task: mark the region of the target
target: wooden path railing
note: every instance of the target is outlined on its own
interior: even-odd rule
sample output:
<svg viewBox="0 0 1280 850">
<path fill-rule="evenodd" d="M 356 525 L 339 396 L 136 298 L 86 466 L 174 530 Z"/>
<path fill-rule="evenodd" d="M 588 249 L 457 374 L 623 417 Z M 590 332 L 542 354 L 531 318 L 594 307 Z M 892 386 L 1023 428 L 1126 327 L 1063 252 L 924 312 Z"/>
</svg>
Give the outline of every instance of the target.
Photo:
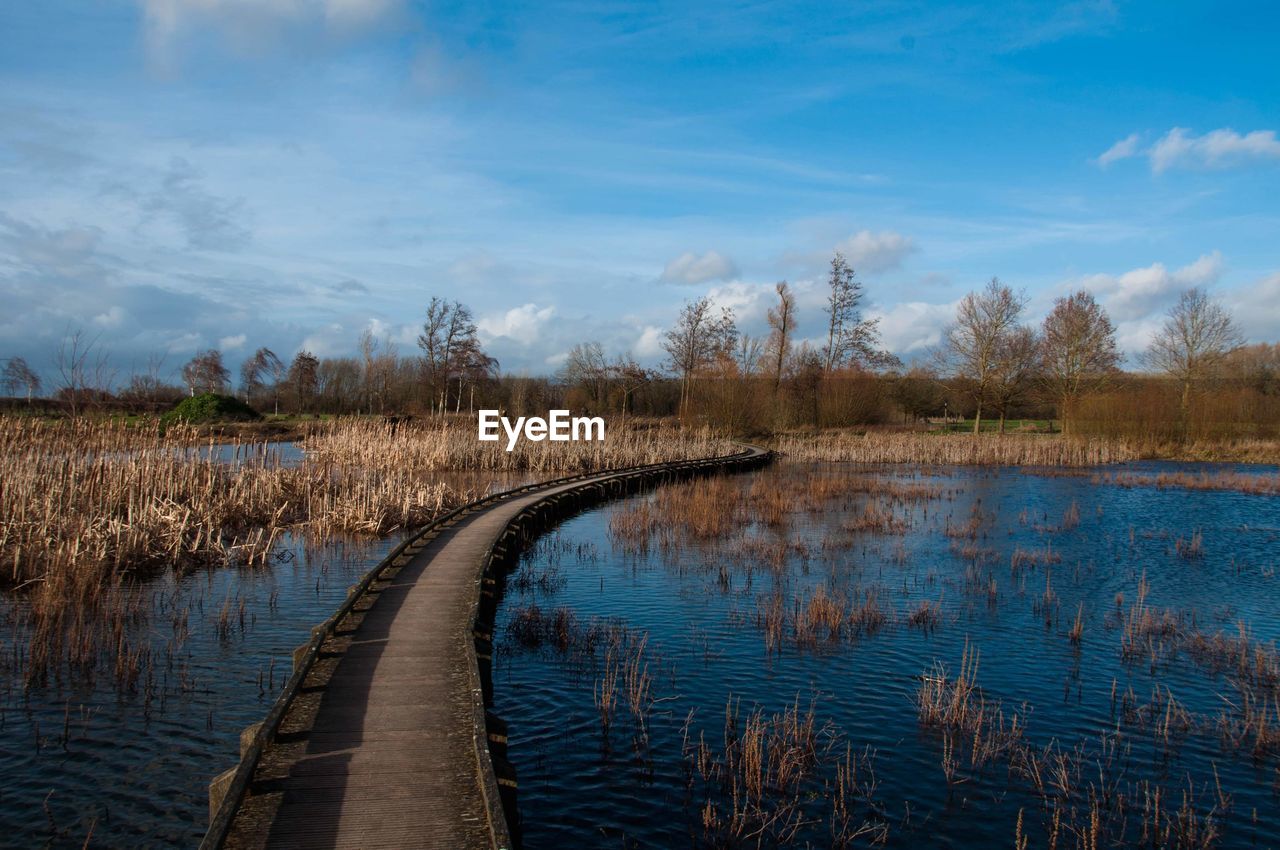
<svg viewBox="0 0 1280 850">
<path fill-rule="evenodd" d="M 502 579 L 526 545 L 547 527 L 582 508 L 664 482 L 717 472 L 753 469 L 768 463 L 773 454 L 752 446 L 736 454 L 564 477 L 495 493 L 446 513 L 406 539 L 356 584 L 334 614 L 312 630 L 311 639 L 293 653 L 293 673 L 263 721 L 242 731 L 240 763 L 210 783 L 210 824 L 201 849 L 261 847 L 387 847 L 510 848 L 513 844 L 509 821 L 514 809 L 515 776 L 505 758 L 505 726 L 485 708 L 491 703 L 491 629 Z"/>
</svg>

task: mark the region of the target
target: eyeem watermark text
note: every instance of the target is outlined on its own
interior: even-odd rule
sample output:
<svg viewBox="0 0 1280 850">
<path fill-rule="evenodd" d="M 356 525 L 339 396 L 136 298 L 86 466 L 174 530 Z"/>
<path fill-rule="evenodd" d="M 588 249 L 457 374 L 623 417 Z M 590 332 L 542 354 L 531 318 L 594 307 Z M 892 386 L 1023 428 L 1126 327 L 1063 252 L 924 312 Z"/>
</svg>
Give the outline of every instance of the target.
<svg viewBox="0 0 1280 850">
<path fill-rule="evenodd" d="M 605 440 L 605 423 L 602 417 L 571 417 L 569 410 L 550 410 L 548 418 L 536 417 L 519 417 L 513 422 L 500 414 L 498 410 L 483 409 L 479 411 L 478 428 L 478 440 L 483 441 L 500 441 L 500 429 L 507 435 L 506 451 L 512 451 L 521 436 L 530 441 L 539 442 L 544 440 L 559 441 L 578 441 Z"/>
</svg>

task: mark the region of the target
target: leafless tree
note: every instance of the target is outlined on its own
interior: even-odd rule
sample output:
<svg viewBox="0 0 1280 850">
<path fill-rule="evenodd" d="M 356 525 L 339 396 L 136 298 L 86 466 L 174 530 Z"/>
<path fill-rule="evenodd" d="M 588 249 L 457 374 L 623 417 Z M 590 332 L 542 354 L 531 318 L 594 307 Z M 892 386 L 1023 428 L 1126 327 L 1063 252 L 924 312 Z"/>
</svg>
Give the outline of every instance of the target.
<svg viewBox="0 0 1280 850">
<path fill-rule="evenodd" d="M 1259 344 L 1238 347 L 1229 353 L 1224 363 L 1224 374 L 1243 385 L 1249 387 L 1263 395 L 1270 396 L 1280 395 L 1280 343 L 1257 343 Z"/>
<path fill-rule="evenodd" d="M 474 413 L 474 403 L 475 389 L 478 383 L 497 377 L 499 366 L 498 361 L 484 352 L 475 334 L 473 325 L 471 333 L 455 346 L 451 370 L 451 374 L 457 378 L 457 392 L 455 398 L 455 413 L 460 412 L 462 398 L 469 386 L 469 411 Z"/>
<path fill-rule="evenodd" d="M 468 307 L 457 301 L 452 302 L 433 296 L 428 306 L 427 317 L 417 342 L 423 353 L 423 363 L 433 406 L 442 414 L 447 410 L 450 379 L 459 375 L 459 394 L 462 388 L 461 371 L 464 364 L 478 362 L 476 352 L 480 349 L 474 317 Z"/>
<path fill-rule="evenodd" d="M 762 343 L 759 339 L 744 334 L 740 336 L 736 347 L 733 353 L 734 364 L 739 375 L 745 378 L 753 377 L 759 372 L 764 350 Z"/>
<path fill-rule="evenodd" d="M 1229 351 L 1240 344 L 1242 338 L 1229 313 L 1200 288 L 1193 288 L 1184 292 L 1177 303 L 1170 310 L 1164 326 L 1152 341 L 1143 359 L 1148 365 L 1166 373 L 1181 384 L 1181 410 L 1184 423 L 1188 414 L 1193 387 L 1212 378 L 1223 364 Z"/>
<path fill-rule="evenodd" d="M 223 392 L 231 376 L 229 371 L 223 364 L 221 352 L 216 349 L 209 349 L 198 353 L 182 368 L 183 381 L 188 385 L 190 395 L 207 392 L 218 393 Z"/>
<path fill-rule="evenodd" d="M 732 311 L 724 307 L 719 316 L 713 316 L 711 301 L 704 297 L 685 303 L 674 327 L 666 332 L 662 345 L 668 356 L 668 367 L 679 376 L 681 383 L 680 409 L 682 414 L 686 411 L 690 398 L 693 380 L 697 373 L 714 363 L 718 357 L 732 351 L 736 343 L 737 333 Z"/>
<path fill-rule="evenodd" d="M 768 310 L 767 317 L 770 330 L 765 351 L 773 376 L 775 397 L 779 392 L 787 362 L 791 352 L 797 319 L 796 314 L 796 300 L 794 294 L 786 281 L 776 283 L 775 290 L 779 302 Z"/>
<path fill-rule="evenodd" d="M 1055 402 L 1064 432 L 1068 430 L 1072 408 L 1082 395 L 1102 389 L 1117 370 L 1120 358 L 1113 326 L 1106 312 L 1087 291 L 1082 290 L 1057 300 L 1042 326 L 1041 343 L 1042 381 L 1046 391 Z"/>
<path fill-rule="evenodd" d="M 288 381 L 296 395 L 299 411 L 307 411 L 319 388 L 319 360 L 315 355 L 303 349 L 294 358 L 288 370 Z"/>
<path fill-rule="evenodd" d="M 821 405 L 820 398 L 825 372 L 825 359 L 822 353 L 814 349 L 806 342 L 801 342 L 794 355 L 793 374 L 790 389 L 795 397 L 795 410 L 804 409 L 811 424 L 818 425 L 821 418 Z"/>
<path fill-rule="evenodd" d="M 114 381 L 114 372 L 110 369 L 108 353 L 98 344 L 99 336 L 86 338 L 82 329 L 68 329 L 55 353 L 55 365 L 59 378 L 59 395 L 67 399 L 72 417 L 78 415 L 86 402 L 106 391 Z"/>
<path fill-rule="evenodd" d="M 136 403 L 159 404 L 173 404 L 180 400 L 184 394 L 183 389 L 168 382 L 164 375 L 164 364 L 167 354 L 149 354 L 144 368 L 140 371 L 135 367 L 129 378 L 128 382 L 120 394 L 121 399 Z"/>
<path fill-rule="evenodd" d="M 362 370 L 361 374 L 364 397 L 364 411 L 372 415 L 375 384 L 374 376 L 378 357 L 379 342 L 373 333 L 371 328 L 366 327 L 361 333 L 358 344 L 361 360 Z"/>
<path fill-rule="evenodd" d="M 975 403 L 974 435 L 980 432 L 983 404 L 990 399 L 1000 365 L 1002 350 L 1008 336 L 1017 326 L 1025 301 L 1025 296 L 1012 290 L 994 277 L 981 292 L 971 292 L 960 302 L 956 320 L 944 333 L 942 355 L 943 363 L 950 372 L 964 381 Z"/>
<path fill-rule="evenodd" d="M 575 345 L 569 352 L 560 371 L 560 378 L 566 387 L 580 387 L 584 389 L 595 409 L 601 409 L 606 402 L 607 383 L 610 375 L 609 365 L 602 346 L 599 342 L 590 341 Z"/>
<path fill-rule="evenodd" d="M 3 384 L 5 395 L 15 396 L 20 392 L 25 392 L 28 404 L 32 401 L 34 394 L 39 391 L 41 384 L 40 376 L 32 370 L 23 357 L 13 357 L 7 361 L 0 380 Z"/>
<path fill-rule="evenodd" d="M 864 367 L 875 366 L 896 359 L 878 349 L 879 343 L 878 320 L 863 320 L 860 304 L 864 296 L 863 285 L 856 277 L 856 273 L 841 253 L 837 252 L 831 261 L 828 279 L 829 290 L 826 311 L 828 315 L 828 339 L 822 354 L 825 372 L 851 364 Z"/>
<path fill-rule="evenodd" d="M 1017 326 L 1002 337 L 997 348 L 996 362 L 991 389 L 992 406 L 999 415 L 998 433 L 1004 433 L 1007 415 L 1010 409 L 1024 399 L 1033 386 L 1039 374 L 1040 341 L 1035 331 L 1028 326 Z"/>
<path fill-rule="evenodd" d="M 243 362 L 240 370 L 241 386 L 247 403 L 251 401 L 252 397 L 261 392 L 268 377 L 277 383 L 284 369 L 282 361 L 272 350 L 266 347 L 259 347 L 252 356 Z M 276 412 L 278 414 L 278 392 L 277 390 Z"/>
<path fill-rule="evenodd" d="M 609 368 L 609 372 L 620 388 L 622 393 L 621 412 L 625 416 L 629 413 L 631 406 L 631 400 L 634 393 L 653 379 L 652 373 L 640 366 L 629 352 L 618 356 Z"/>
</svg>

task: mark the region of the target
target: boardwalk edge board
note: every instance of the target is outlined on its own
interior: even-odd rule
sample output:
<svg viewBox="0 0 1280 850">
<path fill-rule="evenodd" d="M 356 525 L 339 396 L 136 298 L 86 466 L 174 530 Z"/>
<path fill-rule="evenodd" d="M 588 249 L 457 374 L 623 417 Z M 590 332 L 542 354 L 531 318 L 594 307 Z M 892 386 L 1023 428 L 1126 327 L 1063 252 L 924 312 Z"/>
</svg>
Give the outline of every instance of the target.
<svg viewBox="0 0 1280 850">
<path fill-rule="evenodd" d="M 492 848 L 514 847 L 509 821 L 515 819 L 515 772 L 505 760 L 506 725 L 488 710 L 492 700 L 491 662 L 493 621 L 499 593 L 499 578 L 517 563 L 519 553 L 541 533 L 569 515 L 614 497 L 632 494 L 656 484 L 716 472 L 755 469 L 771 462 L 774 453 L 741 443 L 743 451 L 712 458 L 654 464 L 566 476 L 494 493 L 455 508 L 410 534 L 353 586 L 334 614 L 312 629 L 310 640 L 293 651 L 293 671 L 281 693 L 262 721 L 245 728 L 240 735 L 240 763 L 212 779 L 209 785 L 210 825 L 200 845 L 201 850 L 221 850 L 231 832 L 238 812 L 253 783 L 255 772 L 265 751 L 276 742 L 279 729 L 321 654 L 321 648 L 361 601 L 377 594 L 373 587 L 386 570 L 400 567 L 441 530 L 463 517 L 518 497 L 580 481 L 579 485 L 536 501 L 517 514 L 493 539 L 479 565 L 471 614 L 475 639 L 470 657 L 470 686 L 473 709 L 473 739 L 479 788 L 486 807 Z"/>
</svg>

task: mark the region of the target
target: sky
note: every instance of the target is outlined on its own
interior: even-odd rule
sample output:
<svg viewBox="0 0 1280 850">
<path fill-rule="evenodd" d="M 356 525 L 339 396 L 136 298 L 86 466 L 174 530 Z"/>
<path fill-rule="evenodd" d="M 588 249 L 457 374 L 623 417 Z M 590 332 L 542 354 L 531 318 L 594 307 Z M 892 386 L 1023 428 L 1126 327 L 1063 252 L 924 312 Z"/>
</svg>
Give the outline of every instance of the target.
<svg viewBox="0 0 1280 850">
<path fill-rule="evenodd" d="M 304 348 L 324 357 L 352 354 L 365 328 L 410 356 L 431 295 L 460 300 L 475 312 L 482 341 L 508 374 L 549 374 L 575 343 L 592 340 L 656 366 L 662 337 L 685 300 L 704 296 L 735 310 L 743 333 L 762 336 L 775 282 L 786 279 L 798 290 L 801 337 L 820 338 L 825 264 L 838 249 L 854 264 L 887 347 L 909 362 L 935 346 L 959 299 L 994 276 L 1028 295 L 1027 322 L 1039 322 L 1058 297 L 1083 287 L 1110 311 L 1124 352 L 1141 352 L 1182 289 L 1202 285 L 1230 309 L 1249 341 L 1280 340 L 1280 62 L 1280 11 L 1261 4 L 1118 2 L 979 4 L 903 3 L 502 2 L 420 3 L 413 0 L 44 0 L 0 3 L 0 357 L 21 356 L 52 381 L 54 350 L 75 329 L 106 351 L 121 376 L 156 366 L 171 376 L 199 349 L 219 348 L 232 368 L 263 344 L 286 358 Z"/>
</svg>

